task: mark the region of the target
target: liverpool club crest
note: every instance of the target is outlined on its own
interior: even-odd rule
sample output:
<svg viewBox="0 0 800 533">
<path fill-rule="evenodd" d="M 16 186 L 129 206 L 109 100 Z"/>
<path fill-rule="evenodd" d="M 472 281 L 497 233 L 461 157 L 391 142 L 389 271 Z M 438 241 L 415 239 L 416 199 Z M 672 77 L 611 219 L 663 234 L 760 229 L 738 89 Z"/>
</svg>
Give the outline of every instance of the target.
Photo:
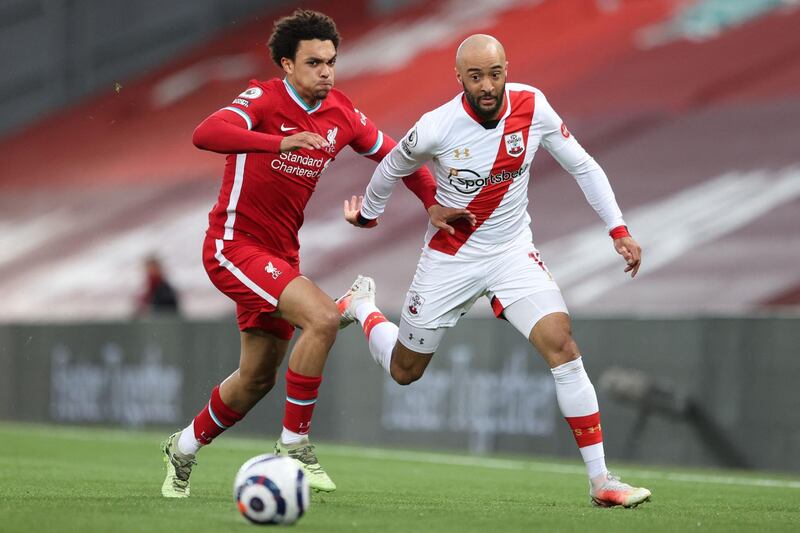
<svg viewBox="0 0 800 533">
<path fill-rule="evenodd" d="M 524 152 L 525 148 L 522 133 L 523 132 L 519 131 L 514 133 L 506 134 L 504 137 L 506 149 L 508 154 L 513 157 L 518 157 Z"/>
</svg>

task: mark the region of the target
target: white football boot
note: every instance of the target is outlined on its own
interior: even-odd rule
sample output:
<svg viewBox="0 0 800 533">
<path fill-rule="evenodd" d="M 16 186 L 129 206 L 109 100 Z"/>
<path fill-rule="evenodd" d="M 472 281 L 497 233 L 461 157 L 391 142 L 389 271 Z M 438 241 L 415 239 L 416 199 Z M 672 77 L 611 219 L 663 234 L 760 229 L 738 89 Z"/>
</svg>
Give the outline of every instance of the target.
<svg viewBox="0 0 800 533">
<path fill-rule="evenodd" d="M 590 489 L 589 494 L 593 504 L 602 507 L 611 507 L 619 505 L 628 508 L 635 507 L 640 504 L 650 500 L 651 493 L 647 488 L 635 487 L 623 482 L 616 476 L 608 472 L 605 478 L 596 483 L 590 482 Z"/>
<path fill-rule="evenodd" d="M 352 323 L 356 321 L 355 311 L 360 304 L 364 302 L 375 304 L 376 287 L 373 278 L 366 276 L 358 275 L 351 287 L 345 294 L 335 300 L 340 314 L 340 320 L 339 329 L 343 329 Z"/>
</svg>

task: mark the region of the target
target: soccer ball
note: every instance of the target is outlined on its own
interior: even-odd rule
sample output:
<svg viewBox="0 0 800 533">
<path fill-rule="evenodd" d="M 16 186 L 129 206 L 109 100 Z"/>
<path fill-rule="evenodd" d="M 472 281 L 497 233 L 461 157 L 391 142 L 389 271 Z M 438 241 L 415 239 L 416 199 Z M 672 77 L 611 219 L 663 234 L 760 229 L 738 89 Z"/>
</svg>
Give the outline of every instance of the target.
<svg viewBox="0 0 800 533">
<path fill-rule="evenodd" d="M 302 470 L 293 459 L 283 456 L 264 454 L 252 458 L 243 464 L 236 476 L 233 488 L 234 499 L 241 514 L 252 523 L 263 525 L 280 524 L 293 524 L 303 515 L 310 503 L 309 484 Z"/>
</svg>

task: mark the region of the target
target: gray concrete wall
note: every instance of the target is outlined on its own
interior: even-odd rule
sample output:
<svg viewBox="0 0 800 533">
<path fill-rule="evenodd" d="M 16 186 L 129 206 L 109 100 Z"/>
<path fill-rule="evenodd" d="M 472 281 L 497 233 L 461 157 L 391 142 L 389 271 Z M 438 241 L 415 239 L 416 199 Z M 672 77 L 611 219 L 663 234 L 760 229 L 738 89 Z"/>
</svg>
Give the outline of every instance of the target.
<svg viewBox="0 0 800 533">
<path fill-rule="evenodd" d="M 576 320 L 574 330 L 600 399 L 607 454 L 611 458 L 663 464 L 734 466 L 800 471 L 800 398 L 795 383 L 800 373 L 800 319 L 760 318 L 702 318 L 675 320 Z M 551 375 L 542 360 L 506 322 L 466 318 L 449 334 L 421 381 L 405 388 L 392 383 L 369 357 L 362 334 L 355 326 L 341 333 L 331 353 L 312 427 L 315 438 L 333 441 L 421 448 L 464 449 L 475 453 L 494 452 L 532 453 L 576 457 L 575 445 L 557 407 Z M 176 319 L 148 322 L 82 325 L 25 325 L 0 327 L 0 418 L 39 422 L 176 428 L 185 424 L 207 400 L 210 389 L 237 367 L 239 334 L 233 322 L 186 323 Z M 284 386 L 281 378 L 277 387 L 234 431 L 274 438 L 279 432 L 283 410 Z M 645 392 L 633 402 L 619 399 L 638 390 Z"/>
<path fill-rule="evenodd" d="M 156 67 L 216 32 L 242 22 L 259 12 L 288 9 L 300 2 L 289 0 L 0 0 L 0 129 L 0 139 L 49 112 L 98 92 L 111 90 L 116 82 L 123 82 Z M 369 7 L 374 13 L 385 14 L 420 0 L 370 0 Z"/>
<path fill-rule="evenodd" d="M 156 0 L 0 0 L 0 136 L 10 133 L 47 112 L 103 89 L 112 89 L 115 81 L 123 81 L 158 65 L 217 31 L 258 11 L 289 4 L 288 0 L 171 0 L 167 2 Z"/>
</svg>

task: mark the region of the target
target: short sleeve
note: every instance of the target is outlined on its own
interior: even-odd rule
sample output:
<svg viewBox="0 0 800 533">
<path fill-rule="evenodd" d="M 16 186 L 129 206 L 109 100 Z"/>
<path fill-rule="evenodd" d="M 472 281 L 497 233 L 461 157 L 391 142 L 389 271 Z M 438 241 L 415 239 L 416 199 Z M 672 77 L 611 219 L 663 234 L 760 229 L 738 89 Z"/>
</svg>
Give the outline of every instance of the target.
<svg viewBox="0 0 800 533">
<path fill-rule="evenodd" d="M 265 106 L 267 108 L 267 98 L 263 87 L 255 80 L 251 80 L 247 89 L 241 93 L 227 106 L 223 108 L 240 116 L 245 122 L 249 130 L 255 130 L 263 120 Z"/>
<path fill-rule="evenodd" d="M 353 139 L 349 144 L 357 154 L 364 156 L 369 156 L 375 154 L 381 147 L 383 143 L 383 134 L 366 115 L 354 107 L 353 109 L 348 111 L 351 115 L 350 117 L 354 132 Z"/>
</svg>

